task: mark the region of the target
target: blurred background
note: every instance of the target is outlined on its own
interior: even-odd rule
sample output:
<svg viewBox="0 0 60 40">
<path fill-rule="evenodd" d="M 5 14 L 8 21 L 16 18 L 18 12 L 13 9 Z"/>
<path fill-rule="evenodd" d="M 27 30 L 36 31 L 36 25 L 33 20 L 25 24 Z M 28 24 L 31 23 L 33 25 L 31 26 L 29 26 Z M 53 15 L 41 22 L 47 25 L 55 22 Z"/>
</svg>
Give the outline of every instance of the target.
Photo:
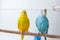
<svg viewBox="0 0 60 40">
<path fill-rule="evenodd" d="M 29 32 L 38 33 L 38 31 L 36 27 L 35 22 L 37 16 L 41 15 L 41 9 L 46 8 L 47 10 L 47 17 L 49 20 L 49 27 L 48 34 L 55 34 L 60 35 L 60 30 L 59 32 L 60 28 L 60 11 L 59 13 L 60 9 L 59 11 L 58 9 L 54 11 L 53 8 L 55 6 L 60 6 L 60 0 L 0 0 L 0 29 L 4 29 L 11 30 L 18 31 L 17 24 L 18 16 L 19 18 L 21 10 L 26 9 L 28 16 L 30 20 L 30 25 Z M 15 34 L 12 34 L 0 32 L 0 40 L 21 40 L 19 35 Z M 34 40 L 34 36 L 30 36 L 26 35 L 24 39 L 25 40 Z M 46 38 L 49 40 L 60 40 L 60 39 L 52 38 Z M 42 40 L 45 40 L 43 38 L 42 36 Z"/>
</svg>

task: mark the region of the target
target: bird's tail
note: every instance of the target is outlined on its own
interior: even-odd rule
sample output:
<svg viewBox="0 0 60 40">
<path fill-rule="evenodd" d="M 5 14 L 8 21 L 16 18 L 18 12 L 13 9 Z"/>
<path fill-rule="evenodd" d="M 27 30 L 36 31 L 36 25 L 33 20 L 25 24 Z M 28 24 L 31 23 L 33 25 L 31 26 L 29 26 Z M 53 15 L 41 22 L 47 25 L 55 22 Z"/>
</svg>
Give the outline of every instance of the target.
<svg viewBox="0 0 60 40">
<path fill-rule="evenodd" d="M 25 39 L 24 38 L 24 35 L 21 35 L 21 40 Z"/>
<path fill-rule="evenodd" d="M 45 35 L 44 38 L 46 40 L 47 40 Z"/>
</svg>

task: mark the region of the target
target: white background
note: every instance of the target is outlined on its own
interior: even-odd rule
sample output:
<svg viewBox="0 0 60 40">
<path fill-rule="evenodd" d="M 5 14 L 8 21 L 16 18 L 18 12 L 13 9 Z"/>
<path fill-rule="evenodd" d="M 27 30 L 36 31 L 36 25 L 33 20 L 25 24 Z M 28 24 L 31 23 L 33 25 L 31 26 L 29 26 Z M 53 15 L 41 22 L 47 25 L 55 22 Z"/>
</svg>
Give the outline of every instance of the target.
<svg viewBox="0 0 60 40">
<path fill-rule="evenodd" d="M 34 32 L 34 33 L 38 33 L 38 31 L 35 24 L 35 20 L 38 15 L 41 15 L 41 11 L 40 11 L 42 8 L 47 8 L 48 9 L 48 12 L 47 12 L 47 17 L 49 19 L 49 31 L 48 31 L 48 34 L 57 34 L 57 35 L 60 35 L 60 31 L 59 30 L 60 30 L 60 12 L 59 12 L 60 10 L 54 11 L 52 10 L 54 5 L 56 5 L 59 6 L 60 5 L 60 0 L 0 0 L 0 9 L 3 9 L 3 10 L 0 10 L 0 29 L 15 30 L 15 31 L 18 31 L 18 28 L 17 28 L 17 20 L 18 20 L 18 18 L 20 15 L 21 10 L 16 10 L 16 9 L 26 9 L 27 10 L 27 13 L 30 20 L 30 28 L 29 28 L 29 32 Z M 20 40 L 20 36 L 15 34 L 4 33 L 0 32 L 0 40 Z M 24 40 L 34 40 L 34 36 L 25 36 Z M 48 40 L 60 40 L 60 39 L 55 39 L 55 38 L 47 38 Z M 40 10 L 36 10 L 36 9 L 40 9 Z M 28 10 L 28 9 L 31 9 L 31 10 Z M 11 10 L 11 9 L 13 9 Z M 43 40 L 43 38 L 42 39 Z M 6 9 L 7 9 L 7 10 Z M 10 9 L 10 10 L 9 10 Z M 34 9 L 35 9 L 35 10 Z"/>
</svg>

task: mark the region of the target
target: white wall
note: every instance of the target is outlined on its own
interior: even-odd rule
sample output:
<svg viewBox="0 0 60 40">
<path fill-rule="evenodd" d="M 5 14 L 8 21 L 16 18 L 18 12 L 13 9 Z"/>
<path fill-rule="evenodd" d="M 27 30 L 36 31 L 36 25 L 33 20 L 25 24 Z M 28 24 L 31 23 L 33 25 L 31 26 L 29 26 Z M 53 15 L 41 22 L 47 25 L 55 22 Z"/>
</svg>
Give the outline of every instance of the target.
<svg viewBox="0 0 60 40">
<path fill-rule="evenodd" d="M 0 24 L 0 29 L 5 29 L 18 31 L 17 26 L 17 22 L 19 15 L 20 17 L 20 11 L 22 10 L 16 10 L 17 9 L 33 9 L 31 10 L 27 10 L 27 13 L 30 20 L 30 26 L 29 31 L 32 32 L 38 32 L 38 31 L 35 24 L 35 20 L 38 15 L 40 15 L 41 11 L 39 10 L 32 10 L 34 9 L 38 9 L 47 8 L 48 10 L 47 16 L 49 20 L 50 25 L 49 26 L 49 32 L 47 33 L 52 34 L 59 34 L 60 36 L 60 31 L 59 33 L 60 27 L 59 28 L 60 24 L 60 17 L 59 19 L 60 15 L 60 12 L 58 11 L 53 11 L 52 8 L 54 5 L 60 5 L 60 1 L 54 0 L 0 0 L 0 3 L 1 7 L 0 8 L 5 10 L 1 10 L 0 11 L 1 11 L 0 15 L 1 13 L 0 17 L 0 21 L 1 19 Z M 0 32 L 0 40 L 20 40 L 20 36 L 15 34 L 4 33 Z M 34 40 L 34 37 L 32 36 L 25 36 L 25 39 L 23 40 Z M 60 40 L 60 39 L 54 39 L 48 38 L 48 40 Z M 9 10 L 9 9 L 13 9 L 11 10 Z M 7 10 L 5 9 L 8 9 L 8 10 Z M 43 40 L 43 39 L 42 38 L 42 40 Z M 15 10 L 14 10 L 14 9 L 15 9 Z"/>
</svg>

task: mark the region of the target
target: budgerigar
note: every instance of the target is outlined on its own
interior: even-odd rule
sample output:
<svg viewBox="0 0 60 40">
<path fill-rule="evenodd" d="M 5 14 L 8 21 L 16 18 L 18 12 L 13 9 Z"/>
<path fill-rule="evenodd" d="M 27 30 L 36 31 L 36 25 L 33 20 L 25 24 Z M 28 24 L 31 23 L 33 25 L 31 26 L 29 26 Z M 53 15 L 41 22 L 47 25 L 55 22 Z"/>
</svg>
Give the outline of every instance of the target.
<svg viewBox="0 0 60 40">
<path fill-rule="evenodd" d="M 34 40 L 41 40 L 41 37 L 39 36 L 34 36 Z"/>
<path fill-rule="evenodd" d="M 28 32 L 29 26 L 30 25 L 29 18 L 28 18 L 26 10 L 22 10 L 21 14 L 18 20 L 18 27 L 19 31 L 23 33 L 24 32 Z M 21 38 L 23 40 L 24 39 L 24 35 L 22 33 Z"/>
<path fill-rule="evenodd" d="M 46 12 L 47 10 L 45 8 L 41 16 L 38 16 L 36 20 L 36 26 L 40 33 L 43 34 L 47 34 L 49 26 L 49 22 L 46 16 Z M 45 40 L 47 40 L 46 37 L 47 36 L 44 36 Z"/>
</svg>

